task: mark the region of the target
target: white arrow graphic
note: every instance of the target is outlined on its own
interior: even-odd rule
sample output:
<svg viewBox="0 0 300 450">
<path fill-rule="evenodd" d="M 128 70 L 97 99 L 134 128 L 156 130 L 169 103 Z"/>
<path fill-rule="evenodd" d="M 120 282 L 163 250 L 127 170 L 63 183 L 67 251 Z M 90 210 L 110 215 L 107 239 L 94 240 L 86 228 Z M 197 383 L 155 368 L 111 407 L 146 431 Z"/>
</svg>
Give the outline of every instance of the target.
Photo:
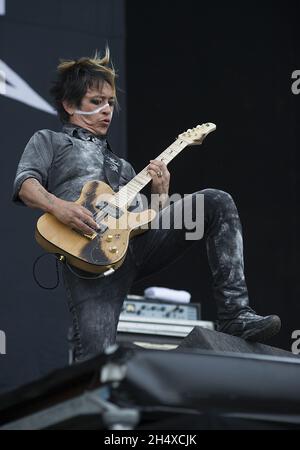
<svg viewBox="0 0 300 450">
<path fill-rule="evenodd" d="M 55 109 L 38 94 L 17 74 L 4 62 L 0 59 L 0 94 L 26 104 L 34 108 L 41 110 L 50 114 L 56 114 Z"/>
<path fill-rule="evenodd" d="M 6 7 L 5 0 L 0 0 L 0 15 L 5 15 L 6 9 Z"/>
<path fill-rule="evenodd" d="M 0 355 L 5 355 L 6 353 L 6 336 L 4 332 L 0 330 Z"/>
</svg>

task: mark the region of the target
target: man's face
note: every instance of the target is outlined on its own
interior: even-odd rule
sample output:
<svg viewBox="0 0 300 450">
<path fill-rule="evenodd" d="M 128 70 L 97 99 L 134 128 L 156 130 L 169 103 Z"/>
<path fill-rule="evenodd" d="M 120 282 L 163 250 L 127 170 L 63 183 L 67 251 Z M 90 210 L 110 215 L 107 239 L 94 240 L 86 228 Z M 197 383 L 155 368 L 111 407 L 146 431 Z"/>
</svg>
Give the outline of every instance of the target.
<svg viewBox="0 0 300 450">
<path fill-rule="evenodd" d="M 74 108 L 71 112 L 70 123 L 77 125 L 88 130 L 97 135 L 106 135 L 111 122 L 115 103 L 115 99 L 112 87 L 106 82 L 104 82 L 97 87 L 89 88 L 82 100 L 81 104 L 80 111 L 85 112 L 92 112 L 106 105 L 106 107 L 99 112 L 91 115 L 82 115 L 75 112 L 78 109 Z"/>
</svg>

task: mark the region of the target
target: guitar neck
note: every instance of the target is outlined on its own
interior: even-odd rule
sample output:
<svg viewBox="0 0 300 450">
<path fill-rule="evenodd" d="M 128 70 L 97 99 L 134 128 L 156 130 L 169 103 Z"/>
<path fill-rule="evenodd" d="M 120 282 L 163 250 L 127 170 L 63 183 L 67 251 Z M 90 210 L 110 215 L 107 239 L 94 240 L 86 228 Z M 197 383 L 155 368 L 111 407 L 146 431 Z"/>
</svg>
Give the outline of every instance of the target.
<svg viewBox="0 0 300 450">
<path fill-rule="evenodd" d="M 119 191 L 115 196 L 116 201 L 122 208 L 130 204 L 141 190 L 149 183 L 152 179 L 148 172 L 147 166 L 139 173 L 128 183 L 123 187 Z M 187 146 L 190 144 L 182 139 L 177 139 L 174 143 L 161 153 L 156 159 L 162 161 L 167 165 Z"/>
</svg>

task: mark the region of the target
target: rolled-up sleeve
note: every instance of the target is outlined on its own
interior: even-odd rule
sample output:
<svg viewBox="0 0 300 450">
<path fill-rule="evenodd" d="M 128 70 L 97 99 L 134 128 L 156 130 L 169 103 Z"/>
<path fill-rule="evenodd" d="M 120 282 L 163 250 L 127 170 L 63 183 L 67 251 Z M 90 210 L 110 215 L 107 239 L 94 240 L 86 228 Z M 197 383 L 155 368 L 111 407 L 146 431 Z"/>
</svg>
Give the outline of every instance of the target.
<svg viewBox="0 0 300 450">
<path fill-rule="evenodd" d="M 48 130 L 42 130 L 35 133 L 29 141 L 23 153 L 19 162 L 13 186 L 13 192 L 12 199 L 14 203 L 25 205 L 19 197 L 19 192 L 24 181 L 29 178 L 35 178 L 47 189 L 49 170 L 51 166 L 53 158 L 53 147 L 51 142 L 50 133 Z"/>
</svg>

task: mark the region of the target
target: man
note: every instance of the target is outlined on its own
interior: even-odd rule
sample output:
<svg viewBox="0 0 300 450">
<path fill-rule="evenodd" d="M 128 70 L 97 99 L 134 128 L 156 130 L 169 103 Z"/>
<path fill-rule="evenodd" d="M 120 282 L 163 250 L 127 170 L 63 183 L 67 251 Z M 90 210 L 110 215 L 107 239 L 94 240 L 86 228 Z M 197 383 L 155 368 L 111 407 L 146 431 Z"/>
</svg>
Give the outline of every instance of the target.
<svg viewBox="0 0 300 450">
<path fill-rule="evenodd" d="M 165 267 L 192 245 L 200 245 L 194 240 L 186 240 L 186 228 L 176 229 L 174 219 L 183 206 L 188 205 L 195 221 L 197 217 L 196 204 L 197 195 L 204 194 L 204 238 L 213 279 L 213 289 L 218 311 L 218 330 L 254 341 L 265 341 L 280 330 L 280 319 L 276 316 L 260 317 L 250 308 L 243 267 L 243 248 L 241 226 L 236 207 L 230 195 L 216 189 L 205 189 L 173 204 L 168 204 L 170 174 L 163 161 L 153 160 L 147 168 L 152 180 L 152 194 L 159 194 L 160 206 L 157 222 L 168 215 L 172 216 L 170 229 L 151 229 L 132 239 L 123 265 L 112 276 L 99 278 L 78 270 L 63 269 L 64 279 L 70 310 L 72 314 L 76 347 L 75 356 L 77 361 L 90 358 L 115 342 L 117 326 L 122 303 L 133 282 Z M 61 133 L 45 130 L 37 131 L 27 145 L 19 163 L 14 185 L 14 200 L 52 214 L 64 224 L 87 234 L 93 233 L 97 226 L 90 211 L 75 203 L 85 182 L 95 179 L 109 183 L 116 192 L 136 175 L 128 161 L 119 158 L 110 151 L 106 138 L 116 103 L 115 72 L 110 65 L 108 48 L 105 57 L 84 58 L 74 61 L 64 61 L 58 67 L 58 75 L 51 91 L 54 98 L 57 110 L 64 125 Z M 138 197 L 136 208 L 142 208 Z"/>
</svg>

